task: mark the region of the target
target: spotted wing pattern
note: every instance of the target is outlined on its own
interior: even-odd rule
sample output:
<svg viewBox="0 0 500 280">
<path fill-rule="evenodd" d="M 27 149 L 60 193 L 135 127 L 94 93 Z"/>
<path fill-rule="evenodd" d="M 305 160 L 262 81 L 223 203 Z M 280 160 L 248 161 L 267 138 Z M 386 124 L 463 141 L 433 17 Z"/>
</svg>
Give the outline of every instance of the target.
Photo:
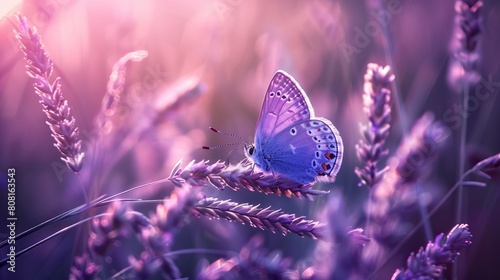
<svg viewBox="0 0 500 280">
<path fill-rule="evenodd" d="M 282 175 L 299 183 L 310 183 L 317 180 L 324 181 L 333 181 L 340 168 L 343 156 L 343 143 L 338 131 L 329 120 L 315 117 L 313 109 L 307 96 L 300 86 L 289 74 L 280 70 L 274 76 L 267 90 L 257 125 L 254 146 L 250 146 L 247 155 L 253 162 L 263 170 Z"/>
<path fill-rule="evenodd" d="M 299 183 L 309 183 L 316 180 L 323 181 L 333 181 L 340 168 L 343 157 L 343 142 L 337 129 L 327 120 L 323 118 L 316 118 L 308 120 L 302 120 L 295 123 L 271 138 L 267 145 L 261 146 L 262 150 L 262 154 L 268 156 L 271 171 L 282 174 Z"/>
<path fill-rule="evenodd" d="M 265 135 L 275 135 L 295 122 L 301 120 L 307 120 L 314 116 L 312 107 L 308 98 L 298 83 L 290 75 L 283 71 L 279 70 L 272 79 L 266 93 L 256 129 L 256 135 L 260 134 Z"/>
</svg>

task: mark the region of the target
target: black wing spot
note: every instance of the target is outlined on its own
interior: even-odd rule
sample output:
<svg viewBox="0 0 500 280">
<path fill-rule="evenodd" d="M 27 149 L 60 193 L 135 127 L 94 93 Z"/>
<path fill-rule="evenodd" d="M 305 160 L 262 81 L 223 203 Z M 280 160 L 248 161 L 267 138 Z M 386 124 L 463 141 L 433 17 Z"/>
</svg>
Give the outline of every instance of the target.
<svg viewBox="0 0 500 280">
<path fill-rule="evenodd" d="M 331 169 L 331 165 L 326 163 L 324 163 L 320 166 L 322 167 L 324 171 L 327 171 Z"/>
<path fill-rule="evenodd" d="M 330 160 L 333 160 L 336 156 L 334 153 L 328 152 L 326 154 L 325 152 L 325 157 Z"/>
<path fill-rule="evenodd" d="M 288 99 L 287 98 L 287 96 L 286 95 L 282 95 L 281 99 L 284 100 Z"/>
<path fill-rule="evenodd" d="M 269 95 L 270 97 L 274 97 L 275 95 L 275 93 L 274 92 L 270 92 Z"/>
<path fill-rule="evenodd" d="M 317 165 L 317 161 L 316 160 L 312 160 L 311 166 L 315 168 Z"/>
<path fill-rule="evenodd" d="M 297 131 L 295 127 L 292 127 L 290 130 L 290 134 L 294 136 L 296 135 Z"/>
<path fill-rule="evenodd" d="M 319 159 L 321 155 L 320 151 L 316 151 L 315 154 L 316 158 L 318 158 Z"/>
<path fill-rule="evenodd" d="M 279 89 L 276 93 L 276 96 L 279 97 L 281 96 L 281 92 Z"/>
</svg>

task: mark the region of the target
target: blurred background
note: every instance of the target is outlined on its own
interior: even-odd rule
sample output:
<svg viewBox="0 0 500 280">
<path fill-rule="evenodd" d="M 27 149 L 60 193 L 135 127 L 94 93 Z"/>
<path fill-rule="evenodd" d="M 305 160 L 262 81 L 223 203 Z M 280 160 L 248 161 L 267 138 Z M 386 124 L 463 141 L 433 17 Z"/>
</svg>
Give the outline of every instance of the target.
<svg viewBox="0 0 500 280">
<path fill-rule="evenodd" d="M 244 158 L 243 145 L 206 151 L 200 147 L 231 143 L 239 140 L 211 133 L 209 126 L 238 135 L 253 143 L 255 126 L 267 85 L 276 71 L 281 68 L 294 76 L 308 94 L 317 116 L 329 118 L 340 132 L 345 146 L 344 163 L 334 184 L 318 184 L 316 188 L 332 190 L 342 195 L 353 227 L 360 227 L 368 189 L 357 187 L 358 179 L 352 170 L 359 164 L 354 147 L 361 137 L 359 123 L 367 123 L 362 105 L 363 79 L 367 63 L 390 65 L 396 77 L 393 93 L 399 93 L 401 109 L 392 100 L 393 120 L 387 145 L 392 155 L 412 122 L 428 111 L 450 128 L 450 139 L 429 176 L 423 183 L 438 200 L 458 180 L 459 128 L 443 114 L 450 110 L 459 116 L 462 94 L 456 88 L 452 50 L 455 33 L 454 1 L 414 1 L 396 0 L 381 14 L 376 12 L 381 1 L 278 0 L 274 1 L 227 0 L 143 1 L 111 1 L 47 0 L 3 1 L 0 5 L 0 168 L 3 206 L 7 168 L 16 168 L 18 231 L 26 229 L 84 202 L 79 179 L 65 167 L 56 148 L 30 79 L 26 74 L 24 58 L 13 33 L 17 23 L 16 14 L 20 11 L 40 33 L 46 51 L 55 64 L 52 78 L 61 77 L 62 89 L 76 119 L 86 156 L 83 173 L 92 168 L 97 134 L 103 134 L 105 166 L 100 184 L 91 187 L 98 194 L 112 194 L 140 184 L 166 178 L 175 164 L 183 157 L 185 164 L 192 160 L 218 160 L 236 163 Z M 469 110 L 466 170 L 484 158 L 500 152 L 499 50 L 500 2 L 485 0 L 483 10 L 482 42 L 478 50 L 481 60 L 478 71 L 483 81 L 493 81 L 492 94 Z M 469 223 L 474 243 L 460 255 L 460 279 L 499 279 L 500 223 L 496 214 L 500 211 L 499 173 L 483 188 L 469 188 L 465 190 L 463 223 Z M 201 219 L 189 224 L 178 235 L 173 249 L 207 247 L 238 251 L 252 235 L 263 234 L 268 250 L 279 250 L 296 264 L 312 262 L 316 241 L 289 235 L 284 237 L 239 224 Z M 75 231 L 66 233 L 18 258 L 18 279 L 55 279 L 67 277 L 73 258 L 87 241 Z M 205 195 L 277 208 L 318 220 L 328 201 L 328 197 L 319 197 L 313 201 L 284 198 L 245 191 L 207 189 Z M 148 50 L 149 56 L 140 62 L 129 62 L 120 105 L 114 115 L 112 123 L 98 131 L 95 123 L 114 63 L 128 52 Z M 381 275 L 388 280 L 396 268 L 406 265 L 408 254 L 426 244 L 425 234 L 420 230 L 393 258 Z M 447 232 L 455 225 L 456 199 L 455 194 L 431 219 L 433 233 Z M 168 195 L 174 187 L 168 183 L 134 192 L 131 197 L 147 199 L 160 199 Z M 200 256 L 182 256 L 176 259 L 184 277 L 192 277 Z M 76 219 L 43 230 L 19 242 L 18 249 L 31 244 Z M 105 261 L 118 272 L 125 264 L 111 257 Z M 154 209 L 154 205 L 133 207 L 146 214 Z M 212 261 L 215 256 L 202 256 Z M 7 275 L 4 267 L 0 275 Z M 2 208 L 2 221 L 6 214 Z"/>
</svg>

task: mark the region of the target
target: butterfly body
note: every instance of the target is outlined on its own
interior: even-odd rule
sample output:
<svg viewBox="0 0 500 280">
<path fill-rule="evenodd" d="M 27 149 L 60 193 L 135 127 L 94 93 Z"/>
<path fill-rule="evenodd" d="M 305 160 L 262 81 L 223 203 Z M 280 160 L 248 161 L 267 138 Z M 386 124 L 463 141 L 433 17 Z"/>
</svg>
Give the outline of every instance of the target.
<svg viewBox="0 0 500 280">
<path fill-rule="evenodd" d="M 248 158 L 264 171 L 282 175 L 296 182 L 306 184 L 317 180 L 324 181 L 333 181 L 340 168 L 343 154 L 343 147 L 342 140 L 338 131 L 328 119 L 315 117 L 313 109 L 307 96 L 298 83 L 289 74 L 280 70 L 274 76 L 267 90 L 257 125 L 254 144 L 246 147 L 245 151 Z"/>
</svg>

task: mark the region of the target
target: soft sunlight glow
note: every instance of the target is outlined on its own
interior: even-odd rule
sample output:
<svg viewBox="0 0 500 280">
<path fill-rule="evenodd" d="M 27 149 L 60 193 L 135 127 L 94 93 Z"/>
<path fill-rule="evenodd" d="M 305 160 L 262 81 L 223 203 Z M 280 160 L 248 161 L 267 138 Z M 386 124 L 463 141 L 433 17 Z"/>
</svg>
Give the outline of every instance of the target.
<svg viewBox="0 0 500 280">
<path fill-rule="evenodd" d="M 8 13 L 13 9 L 20 4 L 21 4 L 22 0 L 2 0 L 0 4 L 0 16 L 6 15 Z"/>
</svg>

